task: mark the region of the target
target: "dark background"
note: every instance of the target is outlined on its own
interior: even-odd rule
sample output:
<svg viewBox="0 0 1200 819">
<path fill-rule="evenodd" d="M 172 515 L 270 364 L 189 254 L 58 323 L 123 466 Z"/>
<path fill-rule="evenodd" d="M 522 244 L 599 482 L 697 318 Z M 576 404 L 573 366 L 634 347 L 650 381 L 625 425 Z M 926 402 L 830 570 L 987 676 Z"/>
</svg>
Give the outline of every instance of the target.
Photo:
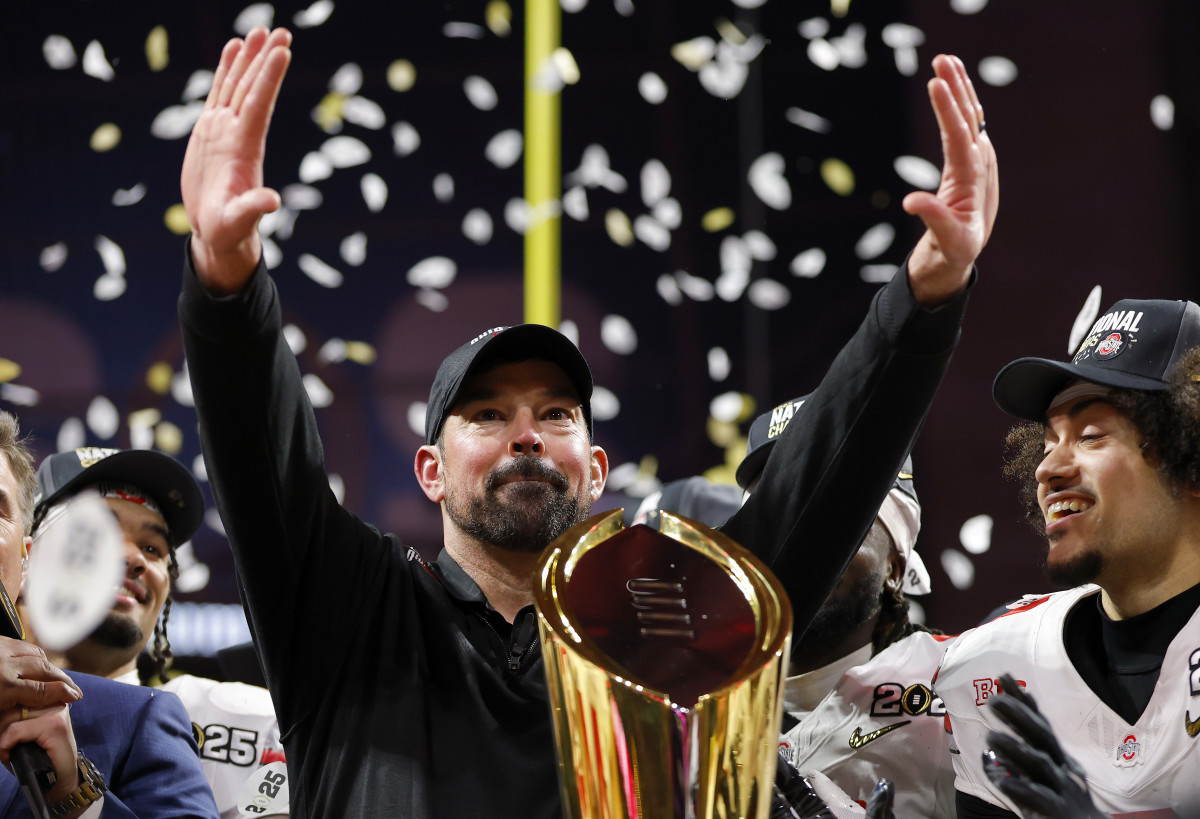
<svg viewBox="0 0 1200 819">
<path fill-rule="evenodd" d="M 619 399 L 619 412 L 596 429 L 617 470 L 603 506 L 624 505 L 652 484 L 706 471 L 727 476 L 752 414 L 811 389 L 864 313 L 877 284 L 862 280 L 864 264 L 900 264 L 921 229 L 899 206 L 911 186 L 893 170 L 897 156 L 918 155 L 940 166 L 940 149 L 925 90 L 931 57 L 943 50 L 961 55 L 975 80 L 1001 164 L 1001 215 L 981 266 L 961 344 L 914 457 L 925 522 L 918 546 L 933 575 L 935 592 L 921 601 L 930 623 L 956 632 L 1019 593 L 1044 589 L 1041 538 L 1021 522 L 1013 488 L 1000 479 L 1001 443 L 1009 422 L 990 402 L 990 381 L 1003 363 L 1027 353 L 1065 357 L 1068 330 L 1091 287 L 1102 284 L 1104 306 L 1124 297 L 1196 298 L 1197 6 L 1187 2 L 993 0 L 969 15 L 947 0 L 852 2 L 842 18 L 826 3 L 771 0 L 752 10 L 720 1 L 592 0 L 563 18 L 563 43 L 573 53 L 582 77 L 563 91 L 563 173 L 577 169 L 586 146 L 601 145 L 627 189 L 587 188 L 588 217 L 563 219 L 563 318 L 573 322 L 598 384 Z M 380 131 L 346 123 L 341 131 L 371 148 L 371 161 L 313 183 L 324 202 L 298 214 L 275 273 L 289 320 L 308 340 L 299 364 L 332 392 L 332 403 L 318 411 L 329 464 L 350 508 L 433 555 L 440 541 L 440 516 L 415 485 L 410 465 L 421 438 L 409 418 L 444 354 L 484 328 L 521 320 L 522 237 L 505 223 L 505 208 L 522 193 L 521 163 L 498 169 L 483 154 L 495 133 L 522 128 L 523 7 L 513 5 L 511 35 L 488 30 L 486 2 L 338 3 L 322 26 L 294 29 L 294 57 L 268 140 L 267 183 L 279 189 L 297 182 L 300 162 L 329 137 L 310 117 L 339 67 L 355 62 L 364 74 L 359 94 L 381 106 L 387 123 Z M 48 0 L 7 8 L 0 44 L 0 356 L 1 406 L 19 414 L 41 457 L 68 443 L 129 446 L 131 412 L 158 409 L 157 442 L 191 466 L 199 453 L 192 407 L 151 387 L 150 368 L 165 364 L 177 378 L 182 366 L 174 309 L 184 239 L 167 228 L 163 215 L 179 202 L 178 175 L 186 140 L 152 137 L 149 126 L 159 112 L 178 103 L 192 71 L 212 69 L 243 5 L 221 1 L 175 4 L 103 0 Z M 712 283 L 722 277 L 721 242 L 753 230 L 770 237 L 775 258 L 755 261 L 751 278 L 774 281 L 790 301 L 766 310 L 744 292 L 671 304 L 659 293 L 659 278 L 680 271 Z M 725 21 L 767 40 L 738 95 L 718 99 L 671 55 L 672 46 L 699 36 L 718 40 Z M 666 250 L 616 243 L 606 228 L 606 213 L 647 214 L 638 175 L 652 158 L 666 166 L 682 218 Z M 235 603 L 237 595 L 226 544 L 212 515 L 193 543 L 200 570 L 177 598 L 194 603 Z M 827 70 L 814 65 L 800 23 L 825 20 L 831 39 L 862 31 L 866 63 Z M 49 34 L 66 36 L 80 57 L 89 41 L 100 41 L 116 75 L 110 82 L 46 64 L 41 47 Z M 764 204 L 746 182 L 750 162 L 770 151 L 782 156 L 792 204 L 781 211 Z M 450 257 L 458 270 L 436 311 L 405 275 L 418 261 Z M 126 292 L 103 302 L 92 291 L 105 269 L 93 245 L 100 234 L 123 248 Z M 894 22 L 922 30 L 916 75 L 902 74 L 882 34 Z M 994 527 L 987 552 L 967 555 L 958 536 L 963 522 L 988 515 Z M 176 646 L 203 653 L 200 621 L 224 618 L 183 607 Z M 633 353 L 615 353 L 601 339 L 601 327 L 611 316 L 628 321 L 638 341 Z M 886 222 L 897 237 L 876 259 L 859 259 L 854 245 L 868 229 Z M 301 272 L 297 260 L 307 252 L 342 271 L 344 284 L 326 289 Z M 367 343 L 377 359 L 329 361 L 318 353 L 331 338 Z M 822 181 L 821 164 L 839 158 L 855 173 L 854 192 L 838 196 Z M 484 208 L 495 224 L 491 240 L 479 246 L 462 235 L 462 219 L 471 209 Z M 500 100 L 494 111 L 477 110 L 462 91 L 471 74 L 487 78 Z M 727 393 L 754 397 L 731 425 L 709 417 L 713 399 Z M 367 209 L 358 185 L 368 171 L 387 181 L 389 200 L 378 214 Z M 1000 88 L 979 80 L 981 59 L 1011 59 L 1018 77 Z M 111 437 L 85 418 L 98 395 L 112 403 L 121 420 Z M 827 265 L 814 279 L 792 275 L 791 260 L 811 247 L 824 250 Z M 355 268 L 338 257 L 341 239 L 359 230 L 368 236 L 367 261 Z M 151 71 L 144 44 L 155 25 L 167 29 L 169 63 Z M 393 152 L 390 129 L 402 120 L 417 128 L 422 144 L 408 157 Z M 388 88 L 387 67 L 400 58 L 416 66 L 416 85 L 403 93 Z M 651 70 L 665 81 L 669 96 L 656 106 L 638 95 L 638 78 Z M 103 122 L 119 125 L 123 138 L 110 152 L 93 152 L 88 138 Z M 795 106 L 829 121 L 827 134 L 800 128 L 785 116 Z M 1149 107 L 1158 94 L 1175 102 L 1173 127 L 1156 128 Z M 713 233 L 700 226 L 703 215 L 723 206 L 733 211 L 733 224 Z M 731 372 L 717 381 L 706 362 L 716 346 L 728 351 Z M 51 273 L 38 262 L 44 247 L 65 245 L 66 262 Z M 142 183 L 147 193 L 136 205 L 114 206 L 112 192 Z M 948 552 L 971 571 L 956 587 L 942 568 Z M 439 202 L 432 189 L 438 173 L 454 178 L 453 198 Z M 275 3 L 274 22 L 290 25 L 299 3 Z M 475 25 L 478 38 L 447 35 L 451 22 Z"/>
</svg>

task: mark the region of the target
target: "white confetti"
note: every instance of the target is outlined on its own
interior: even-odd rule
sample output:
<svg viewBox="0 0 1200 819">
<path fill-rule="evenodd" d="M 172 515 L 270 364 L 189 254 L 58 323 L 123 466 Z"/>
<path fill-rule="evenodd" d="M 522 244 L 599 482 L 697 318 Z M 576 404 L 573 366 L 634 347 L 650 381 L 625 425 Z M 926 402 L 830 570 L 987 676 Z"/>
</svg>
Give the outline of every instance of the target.
<svg viewBox="0 0 1200 819">
<path fill-rule="evenodd" d="M 964 550 L 973 555 L 985 554 L 990 548 L 993 529 L 993 520 L 991 516 L 984 514 L 980 514 L 967 519 L 960 528 L 959 538 Z"/>
<path fill-rule="evenodd" d="M 64 70 L 73 67 L 77 61 L 77 55 L 71 42 L 67 37 L 60 35 L 49 35 L 43 42 L 42 50 L 45 61 L 54 70 Z"/>
<path fill-rule="evenodd" d="M 620 411 L 620 403 L 618 397 L 611 391 L 601 386 L 594 386 L 591 401 L 592 414 L 595 421 L 610 421 L 617 417 Z"/>
<path fill-rule="evenodd" d="M 354 95 L 361 90 L 363 82 L 363 73 L 361 67 L 355 63 L 346 63 L 337 70 L 328 82 L 328 90 L 347 96 Z"/>
<path fill-rule="evenodd" d="M 358 126 L 372 130 L 381 130 L 386 124 L 386 115 L 382 107 L 377 103 L 361 96 L 356 95 L 348 98 L 342 104 L 342 116 L 346 121 Z"/>
<path fill-rule="evenodd" d="M 562 199 L 562 205 L 564 210 L 569 216 L 577 221 L 585 221 L 589 215 L 589 210 L 586 192 L 583 187 L 576 185 L 565 192 Z"/>
<path fill-rule="evenodd" d="M 297 175 L 302 183 L 309 184 L 329 178 L 333 172 L 333 164 L 327 156 L 317 151 L 310 151 L 302 159 Z"/>
<path fill-rule="evenodd" d="M 1000 87 L 1007 86 L 1018 77 L 1018 69 L 1015 63 L 1008 58 L 997 56 L 983 58 L 980 62 L 978 68 L 978 77 L 991 86 Z"/>
<path fill-rule="evenodd" d="M 10 382 L 0 384 L 0 399 L 19 406 L 36 406 L 40 400 L 40 394 L 35 389 Z"/>
<path fill-rule="evenodd" d="M 861 23 L 855 23 L 848 26 L 843 35 L 832 39 L 831 43 L 837 52 L 840 65 L 847 68 L 859 68 L 866 64 L 867 58 L 865 47 L 866 29 Z"/>
<path fill-rule="evenodd" d="M 1173 129 L 1175 118 L 1175 104 L 1169 96 L 1163 95 L 1157 95 L 1151 100 L 1150 109 L 1151 122 L 1159 129 L 1165 131 Z"/>
<path fill-rule="evenodd" d="M 620 16 L 627 17 L 632 16 L 635 10 L 632 0 L 614 0 L 614 7 Z"/>
<path fill-rule="evenodd" d="M 573 321 L 569 319 L 564 319 L 558 327 L 558 331 L 570 340 L 575 346 L 579 347 L 579 334 L 578 325 Z"/>
<path fill-rule="evenodd" d="M 366 173 L 360 181 L 360 189 L 365 202 L 371 212 L 380 212 L 386 204 L 388 197 L 388 185 L 377 173 Z"/>
<path fill-rule="evenodd" d="M 801 36 L 806 39 L 823 38 L 830 31 L 830 23 L 824 18 L 816 17 L 801 21 L 798 25 L 798 31 Z"/>
<path fill-rule="evenodd" d="M 335 473 L 329 473 L 328 478 L 329 486 L 337 501 L 340 505 L 344 502 L 345 492 L 345 486 L 343 478 L 339 475 Z"/>
<path fill-rule="evenodd" d="M 752 260 L 747 244 L 740 237 L 728 236 L 722 240 L 719 250 L 721 273 L 714 285 L 716 293 L 720 298 L 728 302 L 738 300 L 749 284 Z"/>
<path fill-rule="evenodd" d="M 319 190 L 309 185 L 299 184 L 292 184 L 284 187 L 281 193 L 282 203 L 294 211 L 311 210 L 319 207 L 323 201 L 323 196 Z"/>
<path fill-rule="evenodd" d="M 543 92 L 554 93 L 561 91 L 564 86 L 576 84 L 580 78 L 580 71 L 571 52 L 565 48 L 558 47 L 545 58 L 531 77 L 529 83 L 530 87 Z"/>
<path fill-rule="evenodd" d="M 637 350 L 637 336 L 632 324 L 626 318 L 616 315 L 606 315 L 601 322 L 600 333 L 603 344 L 611 351 L 620 355 L 629 355 Z"/>
<path fill-rule="evenodd" d="M 271 29 L 274 24 L 274 6 L 269 3 L 254 3 L 241 11 L 235 19 L 233 26 L 234 31 L 241 36 L 246 36 L 255 26 L 261 26 Z"/>
<path fill-rule="evenodd" d="M 891 280 L 895 275 L 898 269 L 898 265 L 884 264 L 876 264 L 872 265 L 864 265 L 860 270 L 860 277 L 864 282 L 873 283 L 885 283 Z"/>
<path fill-rule="evenodd" d="M 485 157 L 494 165 L 499 168 L 510 168 L 520 159 L 523 149 L 523 137 L 520 131 L 512 128 L 498 133 L 489 140 L 485 148 Z"/>
<path fill-rule="evenodd" d="M 647 215 L 640 215 L 634 220 L 633 227 L 634 236 L 639 240 L 654 250 L 661 252 L 669 249 L 671 241 L 671 234 L 668 229 L 651 216 Z"/>
<path fill-rule="evenodd" d="M 643 166 L 640 173 L 640 182 L 642 201 L 648 207 L 652 207 L 670 193 L 671 187 L 671 177 L 667 167 L 659 160 L 653 159 L 646 162 Z"/>
<path fill-rule="evenodd" d="M 434 256 L 422 260 L 408 270 L 406 277 L 407 282 L 416 287 L 422 288 L 439 289 L 447 287 L 455 279 L 457 272 L 457 266 L 453 260 L 444 256 Z"/>
<path fill-rule="evenodd" d="M 950 5 L 951 9 L 959 14 L 968 15 L 977 13 L 987 6 L 988 0 L 951 0 Z"/>
<path fill-rule="evenodd" d="M 656 289 L 661 298 L 669 304 L 677 306 L 683 302 L 683 296 L 678 284 L 672 276 L 668 274 L 661 274 L 656 281 Z"/>
<path fill-rule="evenodd" d="M 1095 321 L 1098 317 L 1101 306 L 1102 290 L 1101 285 L 1095 285 L 1088 294 L 1082 307 L 1075 319 L 1069 335 L 1067 354 L 1072 357 L 1077 350 Z"/>
<path fill-rule="evenodd" d="M 344 281 L 343 273 L 311 254 L 304 253 L 297 260 L 297 264 L 304 273 L 315 282 L 327 288 L 333 288 L 340 287 Z"/>
<path fill-rule="evenodd" d="M 623 193 L 628 186 L 625 178 L 611 169 L 609 156 L 605 148 L 597 144 L 591 144 L 584 148 L 579 167 L 566 176 L 566 184 L 570 186 L 579 185 L 589 188 L 602 187 L 614 193 Z"/>
<path fill-rule="evenodd" d="M 392 127 L 393 151 L 398 156 L 408 156 L 417 150 L 420 145 L 420 136 L 414 126 L 407 122 L 402 121 L 395 123 Z"/>
<path fill-rule="evenodd" d="M 119 207 L 130 206 L 136 204 L 142 200 L 146 193 L 146 185 L 139 183 L 128 189 L 119 189 L 114 192 L 112 196 L 112 205 Z"/>
<path fill-rule="evenodd" d="M 56 445 L 58 452 L 67 452 L 83 446 L 86 441 L 86 432 L 83 422 L 78 418 L 72 417 L 64 421 L 57 434 Z"/>
<path fill-rule="evenodd" d="M 473 74 L 464 80 L 463 89 L 470 103 L 476 108 L 483 111 L 489 111 L 494 109 L 498 103 L 498 96 L 492 84 L 484 78 Z"/>
<path fill-rule="evenodd" d="M 120 416 L 114 404 L 104 396 L 96 396 L 89 404 L 86 414 L 86 422 L 92 433 L 102 440 L 107 440 L 113 437 L 119 429 L 120 421 Z"/>
<path fill-rule="evenodd" d="M 209 70 L 197 70 L 190 75 L 181 96 L 182 102 L 188 102 L 206 97 L 211 88 L 215 73 Z"/>
<path fill-rule="evenodd" d="M 792 199 L 791 188 L 783 173 L 785 165 L 784 159 L 779 153 L 770 152 L 758 158 L 751 164 L 748 174 L 748 180 L 753 191 L 766 205 L 780 211 L 785 210 L 791 205 Z"/>
<path fill-rule="evenodd" d="M 416 401 L 409 405 L 406 415 L 406 420 L 411 431 L 424 439 L 425 432 L 424 427 L 427 408 L 427 403 L 420 401 Z"/>
<path fill-rule="evenodd" d="M 921 157 L 907 155 L 898 157 L 893 161 L 893 167 L 898 176 L 908 184 L 926 190 L 936 190 L 941 180 L 941 170 L 931 162 Z"/>
<path fill-rule="evenodd" d="M 126 261 L 122 248 L 110 239 L 102 235 L 98 235 L 94 242 L 94 248 L 100 256 L 107 275 L 121 277 L 126 271 Z"/>
<path fill-rule="evenodd" d="M 752 258 L 758 261 L 771 261 L 777 256 L 777 249 L 775 244 L 763 231 L 753 230 L 744 234 L 742 238 Z"/>
<path fill-rule="evenodd" d="M 169 106 L 156 115 L 150 126 L 151 134 L 157 138 L 169 140 L 184 138 L 189 135 L 195 123 L 203 112 L 205 103 L 201 100 L 196 100 L 188 103 Z"/>
<path fill-rule="evenodd" d="M 194 400 L 190 378 L 187 372 L 187 366 L 185 361 L 183 370 L 177 373 L 172 377 L 171 390 L 172 398 L 180 405 L 186 407 L 190 407 L 194 406 Z"/>
<path fill-rule="evenodd" d="M 726 423 L 736 422 L 743 411 L 745 400 L 740 392 L 734 391 L 729 391 L 718 395 L 710 401 L 709 414 L 715 420 Z"/>
<path fill-rule="evenodd" d="M 282 261 L 283 256 L 282 251 L 277 243 L 267 236 L 261 236 L 260 239 L 262 246 L 264 264 L 268 270 L 273 270 L 277 268 Z"/>
<path fill-rule="evenodd" d="M 304 332 L 297 326 L 289 323 L 283 327 L 283 332 L 284 339 L 293 355 L 299 356 L 307 347 L 308 341 Z"/>
<path fill-rule="evenodd" d="M 448 203 L 453 200 L 455 191 L 455 185 L 453 177 L 448 173 L 439 173 L 434 178 L 432 185 L 433 193 L 438 202 L 443 203 Z"/>
<path fill-rule="evenodd" d="M 709 93 L 720 99 L 731 99 L 737 96 L 743 88 L 749 73 L 748 63 L 737 59 L 733 56 L 727 43 L 721 42 L 718 46 L 718 58 L 702 67 L 699 72 L 700 85 Z"/>
<path fill-rule="evenodd" d="M 822 38 L 818 38 L 810 41 L 807 48 L 807 56 L 812 63 L 823 70 L 832 71 L 839 66 L 839 55 L 837 49 L 828 41 Z"/>
<path fill-rule="evenodd" d="M 486 29 L 481 25 L 465 22 L 448 22 L 443 27 L 443 35 L 449 38 L 482 39 L 486 36 Z"/>
<path fill-rule="evenodd" d="M 331 0 L 319 0 L 306 9 L 297 12 L 293 17 L 293 23 L 296 27 L 301 29 L 317 27 L 325 23 L 334 11 L 335 5 Z"/>
<path fill-rule="evenodd" d="M 45 271 L 49 273 L 55 272 L 60 269 L 65 263 L 68 257 L 68 250 L 67 245 L 63 242 L 59 242 L 43 248 L 39 255 L 39 266 Z"/>
<path fill-rule="evenodd" d="M 923 45 L 925 41 L 925 36 L 922 30 L 909 24 L 901 23 L 893 23 L 885 26 L 882 31 L 881 36 L 884 43 L 892 48 L 913 47 Z"/>
<path fill-rule="evenodd" d="M 527 233 L 531 220 L 531 210 L 527 202 L 523 198 L 515 197 L 508 200 L 505 206 L 504 215 L 505 224 L 515 232 L 522 234 Z"/>
<path fill-rule="evenodd" d="M 682 211 L 679 202 L 671 197 L 666 197 L 655 204 L 652 209 L 652 216 L 670 230 L 678 229 L 682 221 Z"/>
<path fill-rule="evenodd" d="M 207 482 L 208 478 L 206 465 L 202 454 L 197 454 L 193 460 L 192 471 L 198 482 Z"/>
<path fill-rule="evenodd" d="M 969 557 L 959 552 L 947 549 L 941 553 L 941 564 L 954 587 L 960 590 L 966 590 L 973 585 L 975 577 L 975 568 Z"/>
<path fill-rule="evenodd" d="M 356 268 L 365 262 L 367 253 L 367 235 L 360 231 L 343 238 L 339 246 L 339 254 L 345 263 Z"/>
<path fill-rule="evenodd" d="M 790 107 L 785 112 L 785 117 L 789 122 L 811 131 L 824 134 L 831 131 L 832 125 L 829 120 L 814 113 L 806 111 L 797 107 Z"/>
<path fill-rule="evenodd" d="M 204 518 L 205 524 L 212 530 L 222 536 L 225 536 L 225 529 L 218 510 L 214 505 L 205 511 Z M 177 646 L 176 651 L 180 650 Z"/>
<path fill-rule="evenodd" d="M 494 228 L 492 219 L 485 209 L 476 208 L 469 211 L 464 217 L 462 225 L 462 231 L 465 237 L 479 246 L 487 243 L 492 239 Z"/>
<path fill-rule="evenodd" d="M 668 87 L 662 78 L 654 72 L 648 72 L 641 75 L 638 81 L 638 91 L 641 97 L 650 104 L 657 105 L 665 101 L 668 95 Z"/>
<path fill-rule="evenodd" d="M 791 299 L 791 294 L 787 287 L 772 279 L 763 278 L 753 281 L 749 286 L 746 294 L 753 305 L 764 310 L 777 310 L 787 305 Z"/>
<path fill-rule="evenodd" d="M 333 393 L 328 387 L 317 375 L 309 373 L 302 376 L 302 382 L 312 407 L 318 409 L 330 406 L 334 399 Z"/>
<path fill-rule="evenodd" d="M 329 159 L 334 168 L 346 168 L 363 164 L 371 160 L 371 152 L 368 146 L 359 139 L 349 136 L 335 136 L 325 141 L 320 148 L 320 152 Z"/>
<path fill-rule="evenodd" d="M 91 40 L 85 48 L 83 56 L 83 72 L 89 76 L 108 82 L 114 78 L 115 73 L 107 59 L 102 45 L 97 40 Z"/>
<path fill-rule="evenodd" d="M 443 312 L 449 307 L 449 301 L 447 296 L 443 292 L 426 289 L 420 289 L 416 292 L 415 299 L 417 302 L 431 311 L 437 313 Z"/>
<path fill-rule="evenodd" d="M 720 382 L 726 380 L 731 372 L 732 366 L 730 358 L 727 351 L 723 348 L 719 347 L 714 347 L 708 351 L 707 358 L 707 366 L 710 378 L 714 381 Z"/>
<path fill-rule="evenodd" d="M 712 283 L 705 279 L 690 274 L 685 271 L 676 271 L 675 278 L 680 290 L 687 296 L 696 301 L 709 301 L 715 296 L 715 289 Z"/>
<path fill-rule="evenodd" d="M 717 48 L 716 42 L 710 37 L 699 37 L 672 46 L 671 54 L 674 59 L 686 68 L 692 71 L 698 71 L 710 62 L 715 57 Z"/>
<path fill-rule="evenodd" d="M 733 0 L 735 6 L 745 9 L 753 9 L 758 8 L 765 4 L 766 0 Z"/>
<path fill-rule="evenodd" d="M 561 0 L 560 4 L 562 9 L 566 13 L 573 14 L 583 10 L 587 6 L 588 0 Z"/>
<path fill-rule="evenodd" d="M 326 364 L 333 363 L 339 363 L 345 360 L 346 354 L 346 344 L 344 340 L 339 338 L 332 338 L 325 343 L 317 353 L 318 360 Z"/>
<path fill-rule="evenodd" d="M 876 258 L 889 249 L 895 238 L 896 232 L 894 227 L 887 222 L 877 224 L 868 229 L 859 239 L 855 246 L 855 253 L 858 258 L 868 260 Z"/>
<path fill-rule="evenodd" d="M 790 269 L 793 275 L 803 278 L 814 278 L 822 272 L 827 260 L 825 252 L 819 248 L 811 248 L 796 255 L 791 262 Z"/>
</svg>

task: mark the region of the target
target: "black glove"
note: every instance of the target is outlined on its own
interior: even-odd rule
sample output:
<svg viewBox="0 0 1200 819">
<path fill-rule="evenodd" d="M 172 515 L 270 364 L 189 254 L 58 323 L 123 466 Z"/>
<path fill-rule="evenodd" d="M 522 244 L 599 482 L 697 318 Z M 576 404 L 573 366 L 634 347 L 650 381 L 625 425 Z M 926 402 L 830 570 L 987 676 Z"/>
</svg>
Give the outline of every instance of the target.
<svg viewBox="0 0 1200 819">
<path fill-rule="evenodd" d="M 992 784 L 1024 811 L 1051 819 L 1108 819 L 1092 802 L 1084 773 L 1076 761 L 1064 753 L 1049 724 L 1040 713 L 1033 699 L 1007 673 L 999 677 L 1002 692 L 991 700 L 991 706 L 1004 723 L 1014 731 L 1016 737 L 990 730 L 987 736 L 989 748 L 982 753 L 984 770 Z"/>
<path fill-rule="evenodd" d="M 866 819 L 894 819 L 893 809 L 894 797 L 894 786 L 888 779 L 880 779 L 870 797 L 866 809 Z"/>
<path fill-rule="evenodd" d="M 772 804 L 771 819 L 835 819 L 834 815 L 812 787 L 808 780 L 780 755 L 777 755 L 776 779 L 774 793 L 775 797 Z"/>
</svg>

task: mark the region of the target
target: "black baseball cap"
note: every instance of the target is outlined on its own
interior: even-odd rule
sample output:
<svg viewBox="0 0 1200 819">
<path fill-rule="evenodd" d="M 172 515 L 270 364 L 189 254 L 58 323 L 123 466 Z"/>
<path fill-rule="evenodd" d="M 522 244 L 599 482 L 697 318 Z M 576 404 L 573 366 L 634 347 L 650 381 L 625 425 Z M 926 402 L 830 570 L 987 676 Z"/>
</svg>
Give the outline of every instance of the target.
<svg viewBox="0 0 1200 819">
<path fill-rule="evenodd" d="M 204 510 L 203 496 L 197 481 L 183 464 L 168 455 L 150 450 L 123 450 L 94 447 L 83 447 L 70 451 L 51 455 L 42 462 L 37 470 L 34 519 L 39 520 L 47 509 L 86 487 L 108 482 L 127 484 L 141 490 L 157 504 L 167 525 L 170 546 L 178 546 L 192 537 L 202 521 Z"/>
<path fill-rule="evenodd" d="M 747 437 L 747 453 L 736 469 L 735 478 L 739 486 L 746 490 L 759 475 L 776 440 L 811 394 L 785 402 L 758 416 L 752 424 Z"/>
<path fill-rule="evenodd" d="M 1160 392 L 1171 387 L 1168 377 L 1170 369 L 1187 350 L 1200 344 L 1200 306 L 1190 301 L 1151 300 L 1127 300 L 1118 301 L 1093 324 L 1069 363 L 1040 358 L 1024 358 L 1011 362 L 998 373 L 993 386 L 994 399 L 1002 410 L 1018 417 L 1042 423 L 1054 397 L 1071 382 L 1078 380 L 1108 387 Z"/>
<path fill-rule="evenodd" d="M 486 330 L 458 348 L 444 359 L 434 378 L 426 411 L 425 430 L 427 444 L 435 443 L 446 417 L 453 408 L 461 387 L 466 380 L 499 364 L 532 359 L 545 360 L 557 365 L 564 371 L 579 395 L 589 435 L 594 431 L 590 401 L 593 386 L 590 370 L 580 351 L 570 339 L 552 328 L 538 324 L 523 324 Z"/>
</svg>

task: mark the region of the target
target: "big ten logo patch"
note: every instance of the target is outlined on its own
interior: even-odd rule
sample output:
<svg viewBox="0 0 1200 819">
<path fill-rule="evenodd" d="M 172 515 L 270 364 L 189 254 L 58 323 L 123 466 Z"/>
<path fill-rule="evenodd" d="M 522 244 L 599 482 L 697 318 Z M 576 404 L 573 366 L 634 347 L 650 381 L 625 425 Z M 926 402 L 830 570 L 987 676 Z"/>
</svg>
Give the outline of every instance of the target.
<svg viewBox="0 0 1200 819">
<path fill-rule="evenodd" d="M 1002 692 L 1002 687 L 998 679 L 986 678 L 973 680 L 976 696 L 975 705 L 980 706 L 986 703 L 988 699 L 997 694 Z M 1027 688 L 1026 682 L 1018 679 L 1017 684 L 1023 689 Z"/>
<path fill-rule="evenodd" d="M 929 687 L 921 683 L 915 683 L 906 686 L 900 683 L 888 682 L 876 686 L 870 712 L 871 716 L 882 717 L 896 717 L 904 715 L 915 716 L 923 715 L 942 717 L 946 716 L 946 708 L 940 697 L 933 693 Z"/>
<path fill-rule="evenodd" d="M 234 728 L 224 725 L 214 724 L 203 727 L 193 723 L 193 731 L 196 736 L 200 751 L 201 758 L 218 762 L 231 764 L 242 767 L 248 767 L 256 763 L 258 759 L 256 747 L 258 740 L 258 732 L 253 730 Z"/>
</svg>

